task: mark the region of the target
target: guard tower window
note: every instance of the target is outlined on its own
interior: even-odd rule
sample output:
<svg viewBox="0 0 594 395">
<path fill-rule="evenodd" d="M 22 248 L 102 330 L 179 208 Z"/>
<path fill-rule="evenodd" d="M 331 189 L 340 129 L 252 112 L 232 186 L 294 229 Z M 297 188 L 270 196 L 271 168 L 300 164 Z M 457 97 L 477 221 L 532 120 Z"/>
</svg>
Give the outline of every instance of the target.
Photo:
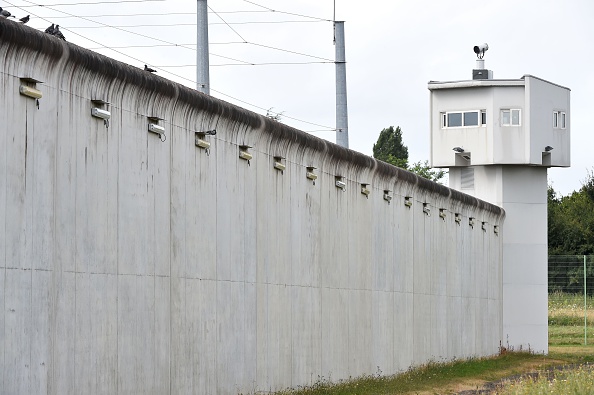
<svg viewBox="0 0 594 395">
<path fill-rule="evenodd" d="M 521 110 L 519 109 L 502 109 L 501 112 L 501 125 L 504 126 L 520 126 L 521 124 L 520 120 L 521 118 Z"/>
<path fill-rule="evenodd" d="M 554 111 L 553 114 L 553 128 L 558 128 L 565 129 L 566 127 L 566 113 L 564 112 L 558 111 Z"/>
<path fill-rule="evenodd" d="M 442 128 L 476 127 L 480 125 L 486 125 L 486 110 L 475 111 L 471 111 L 447 112 L 441 113 L 442 119 Z"/>
</svg>

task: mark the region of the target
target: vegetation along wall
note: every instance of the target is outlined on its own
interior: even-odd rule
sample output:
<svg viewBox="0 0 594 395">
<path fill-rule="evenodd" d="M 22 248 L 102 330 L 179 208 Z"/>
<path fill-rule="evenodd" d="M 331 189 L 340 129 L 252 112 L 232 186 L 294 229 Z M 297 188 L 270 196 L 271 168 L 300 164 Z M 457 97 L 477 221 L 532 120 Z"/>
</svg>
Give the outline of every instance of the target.
<svg viewBox="0 0 594 395">
<path fill-rule="evenodd" d="M 393 373 L 430 360 L 496 354 L 501 338 L 501 228 L 504 212 L 499 208 L 232 105 L 10 21 L 0 20 L 0 309 L 0 394 L 64 394 L 87 393 L 120 394 L 232 394 L 271 390 L 313 383 L 321 376 L 335 380 L 374 372 Z M 103 111 L 92 115 L 93 107 L 111 113 L 107 123 Z M 216 135 L 195 134 L 216 129 Z"/>
</svg>

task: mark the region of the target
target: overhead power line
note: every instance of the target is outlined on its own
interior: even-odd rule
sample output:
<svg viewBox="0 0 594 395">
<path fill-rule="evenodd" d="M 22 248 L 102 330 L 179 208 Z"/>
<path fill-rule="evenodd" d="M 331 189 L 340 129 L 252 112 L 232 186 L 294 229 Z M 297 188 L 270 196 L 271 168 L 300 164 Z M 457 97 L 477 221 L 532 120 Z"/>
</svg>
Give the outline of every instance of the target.
<svg viewBox="0 0 594 395">
<path fill-rule="evenodd" d="M 167 0 L 121 0 L 119 1 L 92 1 L 88 2 L 68 3 L 64 3 L 46 4 L 48 5 L 42 4 L 34 4 L 28 5 L 18 6 L 19 8 L 44 7 L 65 6 L 86 5 L 109 4 L 133 3 L 156 2 L 163 2 Z"/>
<path fill-rule="evenodd" d="M 256 3 L 248 0 L 243 0 L 243 1 L 248 3 L 265 9 L 271 12 L 275 12 L 281 14 L 296 16 L 323 21 L 333 22 L 330 20 L 323 18 L 315 17 L 307 15 L 301 14 L 282 11 L 276 10 L 273 9 Z"/>
<path fill-rule="evenodd" d="M 299 65 L 320 64 L 324 64 L 333 63 L 335 62 L 323 61 L 319 61 L 315 62 L 271 62 L 249 63 L 246 62 L 238 64 L 237 63 L 229 64 L 211 64 L 210 67 L 229 66 L 255 66 L 278 65 Z M 175 68 L 194 67 L 198 66 L 195 64 L 189 64 L 185 65 L 167 65 L 153 66 L 159 68 Z"/>
<path fill-rule="evenodd" d="M 50 8 L 55 6 L 68 5 L 100 4 L 111 3 L 118 3 L 157 2 L 166 0 L 124 0 L 116 2 L 111 1 L 87 3 L 88 2 L 62 4 L 42 5 L 38 5 L 28 0 L 21 0 L 31 4 L 27 5 L 17 6 L 9 1 L 4 2 L 14 7 L 22 10 L 25 8 L 40 7 L 65 14 L 69 17 L 82 19 L 90 22 L 99 24 L 146 38 L 162 42 L 166 44 L 158 46 L 172 46 L 194 50 L 188 46 L 196 44 L 176 44 L 153 37 L 132 32 L 119 28 L 88 19 L 59 10 Z M 117 47 L 108 47 L 95 40 L 75 32 L 69 28 L 62 26 L 62 30 L 82 38 L 100 46 L 98 49 L 107 49 L 127 58 L 131 59 L 141 64 L 149 64 L 150 62 L 145 61 L 118 50 Z M 335 128 L 307 121 L 286 115 L 283 111 L 282 117 L 301 123 L 315 126 L 325 129 L 312 131 L 314 132 L 327 131 L 329 132 L 337 130 Z M 260 110 L 269 112 L 270 108 L 261 107 L 222 92 L 211 88 L 212 91 L 238 102 Z M 165 73 L 196 85 L 196 81 L 166 70 L 167 66 L 161 68 L 154 66 Z M 242 44 L 249 44 L 291 53 L 322 59 L 311 55 L 301 54 L 296 52 L 244 41 Z M 218 55 L 215 55 L 242 63 L 232 65 L 265 65 L 266 63 L 257 64 Z M 51 23 L 48 17 L 42 17 L 28 11 L 34 17 L 45 21 Z M 327 62 L 314 62 L 292 63 L 294 64 L 332 63 L 332 60 Z M 290 62 L 284 63 L 280 62 L 277 64 L 291 64 Z M 147 47 L 154 47 L 158 45 L 151 45 Z M 119 48 L 124 49 L 128 47 L 123 46 Z M 231 43 L 218 43 L 221 44 L 233 44 Z M 243 37 L 237 33 L 240 37 L 243 41 Z"/>
<path fill-rule="evenodd" d="M 194 12 L 169 12 L 167 13 L 145 13 L 123 14 L 104 14 L 84 15 L 80 15 L 80 17 L 93 17 L 97 18 L 108 17 L 126 17 L 149 16 L 159 16 L 159 17 L 171 15 L 187 15 L 194 16 L 197 14 Z M 255 11 L 217 11 L 218 14 L 227 14 L 250 13 L 271 13 L 271 11 Z M 52 16 L 53 19 L 60 18 L 78 18 L 79 16 L 72 17 L 70 16 Z M 45 7 L 42 5 L 26 5 L 21 8 L 40 7 Z M 51 18 L 44 16 L 39 16 L 39 18 Z M 156 1 L 166 1 L 164 0 L 153 0 Z M 49 6 L 55 6 L 53 5 L 46 5 Z M 100 4 L 98 3 L 92 3 L 95 4 Z M 209 13 L 213 13 L 212 11 Z"/>
<path fill-rule="evenodd" d="M 208 5 L 208 9 L 209 9 L 220 19 L 225 24 L 239 37 L 245 42 L 247 42 L 247 40 L 246 40 L 232 27 L 218 14 L 209 6 Z"/>
<path fill-rule="evenodd" d="M 168 44 L 176 44 L 174 43 L 157 38 L 138 33 L 112 26 L 83 17 L 79 17 L 73 14 L 53 8 L 50 8 L 50 6 L 43 6 L 46 8 L 53 11 L 62 13 L 70 16 L 79 18 L 84 20 L 90 22 L 102 25 L 106 27 L 111 27 L 117 30 L 123 31 L 128 33 L 161 42 Z M 33 4 L 33 2 L 28 0 L 21 0 L 28 3 Z M 124 0 L 126 1 L 137 2 L 141 0 Z M 162 0 L 143 0 L 146 1 L 164 1 Z M 191 47 L 190 49 L 194 50 Z M 83 37 L 85 36 L 80 36 Z M 89 40 L 92 41 L 94 40 Z"/>
<path fill-rule="evenodd" d="M 95 26 L 72 26 L 69 28 L 88 29 L 97 29 L 110 27 L 115 28 L 148 27 L 162 27 L 185 26 L 196 26 L 196 22 L 192 23 L 180 23 L 158 24 L 146 24 L 124 25 Z M 250 21 L 246 22 L 217 22 L 209 23 L 209 25 L 228 25 L 226 26 L 235 25 L 263 24 L 274 24 L 297 23 L 319 23 L 324 21 Z M 52 19 L 56 19 L 56 17 L 51 17 Z M 71 18 L 69 17 L 60 17 L 63 18 Z"/>
</svg>

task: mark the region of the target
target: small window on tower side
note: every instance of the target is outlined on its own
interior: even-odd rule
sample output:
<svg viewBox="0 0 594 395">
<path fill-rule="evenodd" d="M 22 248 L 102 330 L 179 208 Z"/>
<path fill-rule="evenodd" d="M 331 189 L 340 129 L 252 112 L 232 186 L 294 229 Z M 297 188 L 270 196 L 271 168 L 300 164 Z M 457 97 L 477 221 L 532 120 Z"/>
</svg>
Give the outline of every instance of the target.
<svg viewBox="0 0 594 395">
<path fill-rule="evenodd" d="M 461 127 L 462 125 L 462 113 L 449 113 L 448 116 L 447 126 L 450 127 Z"/>
<path fill-rule="evenodd" d="M 501 113 L 501 124 L 504 126 L 508 126 L 511 124 L 510 117 L 510 110 L 502 110 Z"/>
<path fill-rule="evenodd" d="M 481 110 L 481 125 L 486 125 L 487 123 L 487 121 L 486 110 Z"/>
<path fill-rule="evenodd" d="M 520 126 L 521 124 L 521 110 L 519 109 L 502 109 L 501 112 L 501 125 L 504 126 Z"/>
<path fill-rule="evenodd" d="M 511 124 L 514 126 L 519 126 L 520 124 L 520 110 L 518 109 L 515 109 L 511 110 L 511 117 L 512 115 Z"/>
<path fill-rule="evenodd" d="M 478 112 L 464 112 L 464 126 L 478 126 Z"/>
</svg>

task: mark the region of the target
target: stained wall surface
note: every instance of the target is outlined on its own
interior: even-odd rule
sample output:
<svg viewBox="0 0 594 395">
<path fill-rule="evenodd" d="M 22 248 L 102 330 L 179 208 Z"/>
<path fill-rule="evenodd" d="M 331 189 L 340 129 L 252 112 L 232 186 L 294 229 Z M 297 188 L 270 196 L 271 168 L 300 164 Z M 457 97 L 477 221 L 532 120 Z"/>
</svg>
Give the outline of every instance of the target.
<svg viewBox="0 0 594 395">
<path fill-rule="evenodd" d="M 378 372 L 394 373 L 425 361 L 495 354 L 502 339 L 502 209 L 180 85 L 11 22 L 0 19 L 0 307 L 0 393 L 15 394 L 232 394 L 265 391 L 310 384 L 322 377 L 334 380 Z M 209 151 L 196 146 L 196 131 L 216 129 L 216 135 L 203 137 L 210 145 Z M 43 93 L 39 101 L 18 93 L 23 84 Z M 110 111 L 109 125 L 91 115 L 93 106 Z M 148 122 L 158 122 L 165 130 L 164 137 L 148 131 Z M 243 145 L 253 157 L 249 162 L 238 156 Z M 277 160 L 286 166 L 283 172 L 272 167 Z M 308 169 L 317 175 L 315 182 L 305 176 Z M 368 184 L 369 197 L 361 193 L 362 184 Z M 337 176 L 346 184 L 344 189 L 336 187 Z"/>
</svg>

